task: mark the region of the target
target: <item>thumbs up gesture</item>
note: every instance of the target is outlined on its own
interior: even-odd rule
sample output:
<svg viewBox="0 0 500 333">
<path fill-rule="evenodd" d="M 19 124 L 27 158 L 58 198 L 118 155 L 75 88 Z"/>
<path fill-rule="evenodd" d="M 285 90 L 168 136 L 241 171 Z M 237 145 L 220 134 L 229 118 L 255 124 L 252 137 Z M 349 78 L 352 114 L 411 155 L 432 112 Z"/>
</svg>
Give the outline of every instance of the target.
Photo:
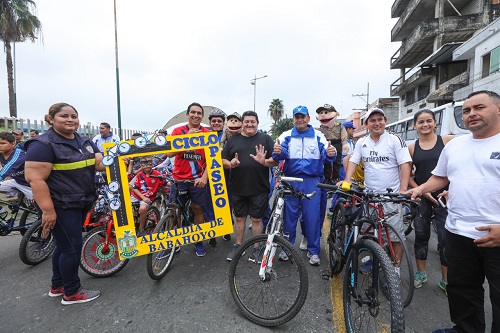
<svg viewBox="0 0 500 333">
<path fill-rule="evenodd" d="M 280 155 L 281 153 L 282 147 L 280 143 L 280 141 L 281 140 L 277 139 L 273 147 L 273 153 L 277 155 Z"/>
<path fill-rule="evenodd" d="M 238 153 L 235 153 L 235 157 L 230 161 L 231 165 L 231 168 L 235 168 L 235 167 L 239 166 L 240 162 L 238 158 Z"/>
<path fill-rule="evenodd" d="M 336 155 L 337 153 L 336 148 L 333 146 L 332 146 L 330 141 L 328 141 L 328 145 L 326 151 L 328 157 L 332 157 Z"/>
</svg>

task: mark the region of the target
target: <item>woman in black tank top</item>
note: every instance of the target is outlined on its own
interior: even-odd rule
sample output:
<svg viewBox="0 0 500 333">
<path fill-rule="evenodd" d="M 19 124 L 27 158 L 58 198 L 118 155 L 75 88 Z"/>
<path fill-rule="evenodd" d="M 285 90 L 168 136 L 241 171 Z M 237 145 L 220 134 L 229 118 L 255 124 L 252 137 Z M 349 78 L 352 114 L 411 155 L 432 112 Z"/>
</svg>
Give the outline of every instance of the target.
<svg viewBox="0 0 500 333">
<path fill-rule="evenodd" d="M 447 280 L 447 261 L 444 255 L 445 247 L 445 223 L 447 215 L 447 210 L 438 203 L 437 199 L 439 194 L 445 193 L 446 188 L 432 193 L 428 193 L 424 194 L 422 199 L 419 203 L 419 215 L 414 219 L 415 239 L 414 245 L 417 270 L 414 277 L 414 288 L 420 288 L 427 280 L 427 276 L 425 271 L 428 251 L 428 244 L 431 232 L 430 224 L 433 211 L 435 216 L 434 223 L 436 222 L 442 274 L 438 286 L 446 292 Z M 435 168 L 441 152 L 445 146 L 453 137 L 449 136 L 442 137 L 436 134 L 436 122 L 434 114 L 432 111 L 425 109 L 416 113 L 414 117 L 414 128 L 418 131 L 419 139 L 410 145 L 409 149 L 415 168 L 414 178 L 410 178 L 409 185 L 413 188 L 424 183 L 432 176 L 432 172 Z"/>
</svg>

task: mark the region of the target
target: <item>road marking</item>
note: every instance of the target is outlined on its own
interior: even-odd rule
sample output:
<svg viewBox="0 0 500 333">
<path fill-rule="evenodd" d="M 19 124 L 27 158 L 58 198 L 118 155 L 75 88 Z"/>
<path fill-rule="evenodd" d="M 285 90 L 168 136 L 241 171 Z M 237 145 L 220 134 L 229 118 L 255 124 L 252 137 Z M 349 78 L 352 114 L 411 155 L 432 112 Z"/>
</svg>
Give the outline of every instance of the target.
<svg viewBox="0 0 500 333">
<path fill-rule="evenodd" d="M 330 296 L 332 304 L 332 316 L 334 327 L 334 331 L 340 333 L 347 333 L 344 320 L 343 301 L 343 285 L 342 272 L 341 274 L 335 275 L 330 280 Z M 327 239 L 329 232 L 331 219 L 325 218 L 323 225 L 322 233 L 324 236 L 326 255 L 329 269 L 329 249 Z M 326 206 L 329 207 L 330 200 Z"/>
</svg>

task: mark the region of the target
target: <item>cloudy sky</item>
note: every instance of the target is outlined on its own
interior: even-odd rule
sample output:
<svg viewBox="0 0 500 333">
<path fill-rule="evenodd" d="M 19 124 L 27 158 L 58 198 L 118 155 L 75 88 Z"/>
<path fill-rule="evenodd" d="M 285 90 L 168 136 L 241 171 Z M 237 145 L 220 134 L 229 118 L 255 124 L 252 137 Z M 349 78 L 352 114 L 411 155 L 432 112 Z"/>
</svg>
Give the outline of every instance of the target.
<svg viewBox="0 0 500 333">
<path fill-rule="evenodd" d="M 162 127 L 172 116 L 183 110 L 193 101 L 218 107 L 227 113 L 253 110 L 254 88 L 249 81 L 255 77 L 268 76 L 257 81 L 256 107 L 262 128 L 269 128 L 273 120 L 266 113 L 273 98 L 281 99 L 289 116 L 296 105 L 306 105 L 313 113 L 313 125 L 319 124 L 314 118 L 316 108 L 325 103 L 334 104 L 344 117 L 352 113 L 352 108 L 365 108 L 365 102 L 352 94 L 365 94 L 370 82 L 370 102 L 379 97 L 389 97 L 391 83 L 397 79 L 399 70 L 389 70 L 390 58 L 399 47 L 399 43 L 390 43 L 390 32 L 396 20 L 390 18 L 391 1 L 275 0 L 231 1 L 227 0 L 201 1 L 117 0 L 117 16 L 122 128 L 151 130 Z M 16 80 L 19 119 L 42 119 L 51 104 L 62 101 L 75 105 L 80 114 L 81 123 L 108 121 L 113 127 L 117 126 L 117 108 L 113 0 L 70 1 L 66 0 L 35 1 L 37 5 L 37 15 L 43 26 L 43 37 L 35 43 L 16 44 Z M 8 116 L 7 83 L 4 54 L 0 74 L 0 116 Z"/>
</svg>

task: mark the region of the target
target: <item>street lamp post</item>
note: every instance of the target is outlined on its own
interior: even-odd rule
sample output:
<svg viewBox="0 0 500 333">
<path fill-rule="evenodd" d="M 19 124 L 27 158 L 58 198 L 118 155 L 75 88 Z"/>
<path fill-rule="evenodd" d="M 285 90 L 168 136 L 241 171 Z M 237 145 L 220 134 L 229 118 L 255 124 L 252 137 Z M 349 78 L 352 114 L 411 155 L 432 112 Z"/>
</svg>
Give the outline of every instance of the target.
<svg viewBox="0 0 500 333">
<path fill-rule="evenodd" d="M 253 78 L 250 82 L 254 87 L 254 105 L 253 110 L 255 113 L 256 105 L 256 82 L 258 79 L 262 79 L 267 77 L 267 75 L 260 77 L 257 78 L 255 74 L 254 80 Z"/>
<path fill-rule="evenodd" d="M 123 139 L 122 133 L 121 116 L 120 95 L 119 74 L 118 53 L 118 44 L 117 29 L 116 8 L 116 0 L 114 0 L 114 19 L 115 41 L 115 50 L 116 72 L 116 77 L 117 99 L 117 103 L 118 123 L 119 133 L 120 139 Z"/>
</svg>

